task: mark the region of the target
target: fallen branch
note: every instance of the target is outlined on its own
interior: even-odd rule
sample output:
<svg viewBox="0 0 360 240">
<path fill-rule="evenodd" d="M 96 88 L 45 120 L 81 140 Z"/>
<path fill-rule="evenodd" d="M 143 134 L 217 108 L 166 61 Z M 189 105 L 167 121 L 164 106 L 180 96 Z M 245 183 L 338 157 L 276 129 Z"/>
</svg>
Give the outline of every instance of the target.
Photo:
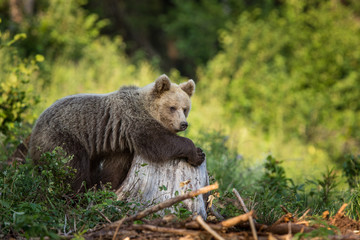
<svg viewBox="0 0 360 240">
<path fill-rule="evenodd" d="M 180 235 L 185 235 L 198 236 L 202 233 L 201 232 L 192 230 L 185 229 L 171 228 L 155 226 L 153 225 L 143 224 L 141 225 L 133 225 L 131 228 L 135 230 L 147 230 L 155 232 L 170 233 Z"/>
<path fill-rule="evenodd" d="M 207 225 L 208 225 L 213 229 L 218 231 L 223 230 L 226 228 L 232 227 L 238 224 L 242 223 L 247 222 L 249 218 L 253 213 L 253 211 L 251 211 L 251 212 L 240 215 L 236 217 L 231 218 L 223 221 L 219 223 L 215 224 L 208 223 Z M 194 229 L 200 229 L 201 227 L 201 225 L 196 221 L 192 221 L 185 224 L 186 229 L 187 228 Z"/>
<path fill-rule="evenodd" d="M 148 208 L 132 216 L 125 218 L 124 221 L 128 222 L 130 221 L 139 220 L 151 214 L 161 210 L 165 208 L 171 207 L 173 205 L 186 199 L 192 198 L 202 194 L 204 194 L 208 192 L 213 190 L 218 189 L 218 183 L 216 182 L 215 184 L 204 187 L 197 190 L 193 191 L 187 193 L 167 200 L 163 202 Z M 120 222 L 118 221 L 111 225 L 116 225 Z"/>
<path fill-rule="evenodd" d="M 231 227 L 243 222 L 247 222 L 252 215 L 253 215 L 253 211 L 250 211 L 250 212 L 234 217 L 223 221 L 218 225 L 220 225 L 227 228 Z"/>
<path fill-rule="evenodd" d="M 224 240 L 224 238 L 222 237 L 215 231 L 203 220 L 201 216 L 197 216 L 195 220 L 208 232 L 215 238 L 219 240 Z"/>
<path fill-rule="evenodd" d="M 201 227 L 201 225 L 196 221 L 192 221 L 185 224 L 186 229 L 187 228 L 192 229 L 200 229 Z M 218 224 L 214 224 L 208 223 L 208 224 L 212 229 L 217 230 L 219 231 L 223 229 L 223 227 L 222 226 Z"/>
<path fill-rule="evenodd" d="M 313 231 L 315 228 L 297 224 L 289 222 L 290 223 L 281 223 L 277 225 L 265 229 L 265 231 L 270 232 L 276 234 L 282 235 L 290 233 L 289 232 L 289 226 L 290 228 L 292 233 L 295 234 L 299 232 L 305 232 L 305 233 Z"/>
</svg>

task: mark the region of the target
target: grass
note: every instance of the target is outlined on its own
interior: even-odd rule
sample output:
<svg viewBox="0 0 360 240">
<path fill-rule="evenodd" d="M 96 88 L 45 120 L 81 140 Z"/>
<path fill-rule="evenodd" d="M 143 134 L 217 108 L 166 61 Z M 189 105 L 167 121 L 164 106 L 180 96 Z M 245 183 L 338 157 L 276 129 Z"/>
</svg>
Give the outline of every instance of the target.
<svg viewBox="0 0 360 240">
<path fill-rule="evenodd" d="M 117 201 L 115 193 L 107 186 L 99 190 L 92 189 L 84 193 L 73 194 L 69 183 L 74 175 L 74 170 L 66 166 L 66 162 L 70 159 L 65 157 L 61 149 L 57 149 L 50 153 L 46 153 L 43 157 L 40 165 L 35 165 L 30 161 L 23 165 L 14 165 L 3 168 L 0 174 L 1 178 L 0 183 L 0 213 L 1 225 L 0 236 L 3 237 L 20 235 L 27 238 L 32 237 L 43 237 L 48 236 L 52 238 L 58 238 L 59 233 L 66 234 L 80 232 L 91 228 L 106 221 L 102 215 L 106 215 L 108 219 L 117 220 L 134 210 L 130 203 Z"/>
</svg>

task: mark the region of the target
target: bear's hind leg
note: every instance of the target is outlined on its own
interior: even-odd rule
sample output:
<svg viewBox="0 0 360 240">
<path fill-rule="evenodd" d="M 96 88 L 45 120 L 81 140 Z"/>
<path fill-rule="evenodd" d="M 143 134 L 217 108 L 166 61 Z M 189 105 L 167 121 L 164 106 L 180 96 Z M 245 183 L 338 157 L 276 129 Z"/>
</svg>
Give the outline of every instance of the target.
<svg viewBox="0 0 360 240">
<path fill-rule="evenodd" d="M 99 166 L 98 170 L 95 175 L 92 176 L 93 180 L 99 184 L 100 182 L 104 184 L 110 182 L 113 189 L 117 189 L 122 183 L 126 177 L 131 166 L 132 160 L 133 162 L 134 155 L 129 152 L 122 152 L 120 153 L 115 153 L 104 158 Z"/>
</svg>

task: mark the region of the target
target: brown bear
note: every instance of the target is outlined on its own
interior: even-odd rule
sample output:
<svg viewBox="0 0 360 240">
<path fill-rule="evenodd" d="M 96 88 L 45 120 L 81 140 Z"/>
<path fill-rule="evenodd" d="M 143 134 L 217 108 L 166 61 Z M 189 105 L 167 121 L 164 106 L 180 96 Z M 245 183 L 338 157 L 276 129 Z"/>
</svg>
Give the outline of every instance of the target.
<svg viewBox="0 0 360 240">
<path fill-rule="evenodd" d="M 29 151 L 31 157 L 37 164 L 44 152 L 51 151 L 58 146 L 62 147 L 67 154 L 74 156 L 68 164 L 77 170 L 75 179 L 72 185 L 75 190 L 80 189 L 84 180 L 88 188 L 100 182 L 111 182 L 113 188 L 118 188 L 126 177 L 135 154 L 154 162 L 165 161 L 178 158 L 184 158 L 191 164 L 195 166 L 199 165 L 204 161 L 205 156 L 202 150 L 196 147 L 190 139 L 179 136 L 175 133 L 186 130 L 188 124 L 186 120 L 191 107 L 190 97 L 194 94 L 195 84 L 193 79 L 179 85 L 172 83 L 166 75 L 162 75 L 153 83 L 141 88 L 131 86 L 121 88 L 117 91 L 106 94 L 81 94 L 69 96 L 58 100 L 41 114 L 34 127 L 31 135 Z"/>
</svg>

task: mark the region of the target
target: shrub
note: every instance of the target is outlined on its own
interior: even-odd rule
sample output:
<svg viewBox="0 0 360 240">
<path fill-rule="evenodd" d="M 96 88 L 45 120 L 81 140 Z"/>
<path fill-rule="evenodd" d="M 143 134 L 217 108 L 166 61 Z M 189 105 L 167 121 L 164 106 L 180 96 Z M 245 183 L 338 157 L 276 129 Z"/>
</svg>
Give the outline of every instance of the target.
<svg viewBox="0 0 360 240">
<path fill-rule="evenodd" d="M 96 14 L 89 14 L 81 6 L 85 5 L 87 1 L 81 0 L 77 0 L 69 2 L 65 2 L 60 0 L 50 0 L 45 3 L 41 3 L 41 7 L 35 16 L 27 19 L 28 23 L 22 23 L 19 27 L 20 31 L 27 33 L 28 39 L 23 43 L 22 47 L 26 52 L 29 55 L 40 53 L 47 57 L 47 59 L 52 60 L 60 56 L 67 56 L 69 59 L 76 60 L 82 57 L 84 48 L 96 39 L 99 35 L 102 28 L 108 24 L 108 20 L 100 20 Z"/>
<path fill-rule="evenodd" d="M 38 98 L 34 93 L 30 80 L 36 76 L 38 68 L 37 63 L 43 61 L 43 56 L 37 55 L 32 59 L 23 59 L 14 45 L 19 41 L 26 38 L 26 34 L 18 34 L 11 38 L 9 32 L 0 32 L 0 115 L 0 144 L 3 146 L 16 139 L 15 135 L 20 131 L 22 125 L 30 122 L 35 118 L 29 110 L 38 102 Z"/>
<path fill-rule="evenodd" d="M 259 220 L 268 224 L 272 223 L 281 217 L 284 213 L 280 206 L 284 206 L 289 211 L 293 213 L 297 210 L 304 208 L 303 202 L 301 196 L 304 189 L 304 185 L 297 185 L 290 179 L 286 177 L 284 168 L 280 164 L 282 163 L 274 158 L 270 154 L 265 161 L 264 167 L 265 171 L 262 177 L 255 183 L 255 193 L 252 201 L 256 203 L 255 209 L 259 217 Z"/>
<path fill-rule="evenodd" d="M 208 119 L 212 121 L 223 118 L 222 124 L 235 127 L 245 119 L 247 126 L 260 129 L 269 136 L 283 137 L 285 142 L 293 138 L 300 138 L 304 144 L 312 144 L 318 148 L 326 150 L 331 158 L 338 160 L 347 152 L 357 151 L 359 147 L 359 102 L 360 94 L 358 80 L 360 76 L 358 71 L 360 51 L 360 25 L 355 23 L 352 11 L 337 2 L 322 2 L 318 4 L 307 4 L 303 1 L 292 1 L 284 3 L 283 7 L 272 11 L 264 18 L 259 9 L 241 14 L 237 22 L 220 34 L 223 49 L 208 63 L 207 67 L 199 71 L 203 103 L 219 107 L 217 119 Z"/>
<path fill-rule="evenodd" d="M 86 192 L 74 194 L 70 186 L 75 170 L 67 166 L 67 162 L 72 158 L 67 156 L 59 147 L 52 152 L 43 154 L 40 165 L 35 165 L 30 161 L 22 165 L 7 166 L 0 174 L 0 237 L 8 236 L 41 237 L 60 238 L 56 235 L 61 231 L 64 234 L 74 233 L 91 228 L 99 224 L 107 222 L 104 216 L 113 221 L 119 219 L 129 213 L 132 214 L 132 203 L 127 203 L 116 200 L 117 196 L 108 186 L 99 187 L 99 189 L 92 189 Z"/>
<path fill-rule="evenodd" d="M 348 183 L 350 188 L 356 188 L 360 183 L 360 155 L 357 156 L 353 155 L 348 155 L 346 158 L 345 162 L 343 164 L 343 170 Z"/>
</svg>

